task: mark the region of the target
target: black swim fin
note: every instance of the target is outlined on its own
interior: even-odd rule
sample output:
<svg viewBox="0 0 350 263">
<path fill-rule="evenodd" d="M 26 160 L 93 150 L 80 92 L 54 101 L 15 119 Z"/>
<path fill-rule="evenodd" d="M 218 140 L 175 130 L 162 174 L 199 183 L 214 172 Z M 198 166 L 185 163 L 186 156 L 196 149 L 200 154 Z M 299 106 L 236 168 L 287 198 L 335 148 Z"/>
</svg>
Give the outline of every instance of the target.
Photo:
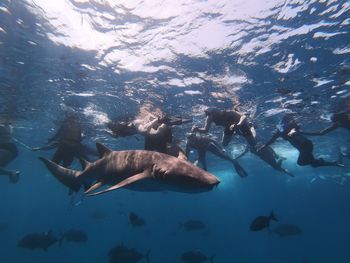
<svg viewBox="0 0 350 263">
<path fill-rule="evenodd" d="M 248 175 L 248 174 L 240 164 L 236 161 L 234 161 L 233 164 L 236 171 L 238 175 L 242 178 L 247 177 Z"/>
</svg>

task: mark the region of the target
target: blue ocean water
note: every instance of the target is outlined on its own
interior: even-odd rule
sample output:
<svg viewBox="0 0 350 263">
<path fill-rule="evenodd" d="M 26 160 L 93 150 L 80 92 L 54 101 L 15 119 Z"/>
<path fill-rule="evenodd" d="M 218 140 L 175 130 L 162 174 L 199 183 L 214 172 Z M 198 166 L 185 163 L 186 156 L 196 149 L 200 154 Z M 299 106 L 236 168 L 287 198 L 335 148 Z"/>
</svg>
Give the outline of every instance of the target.
<svg viewBox="0 0 350 263">
<path fill-rule="evenodd" d="M 144 193 L 122 189 L 95 197 L 84 198 L 80 205 L 73 205 L 67 189 L 56 180 L 38 160 L 39 155 L 50 159 L 55 151 L 31 152 L 26 147 L 41 146 L 53 135 L 68 109 L 78 113 L 84 125 L 85 143 L 93 147 L 97 140 L 114 149 L 142 149 L 143 141 L 134 137 L 114 139 L 103 133 L 108 121 L 116 117 L 136 115 L 141 105 L 148 104 L 170 114 L 192 117 L 194 123 L 175 127 L 175 137 L 183 145 L 192 124 L 203 126 L 205 117 L 203 111 L 207 107 L 231 108 L 238 103 L 255 125 L 259 141 L 268 141 L 280 118 L 287 113 L 295 113 L 304 130 L 316 130 L 329 126 L 331 114 L 344 109 L 344 101 L 349 101 L 350 69 L 350 2 L 331 0 L 290 1 L 284 0 L 170 1 L 2 0 L 0 6 L 0 117 L 12 121 L 20 155 L 7 167 L 22 171 L 18 184 L 10 184 L 5 176 L 0 177 L 0 222 L 8 226 L 0 232 L 0 262 L 8 263 L 27 262 L 107 262 L 110 248 L 122 243 L 145 254 L 150 248 L 150 262 L 181 262 L 182 252 L 198 249 L 209 257 L 214 255 L 214 262 L 343 263 L 350 263 L 349 161 L 345 160 L 346 168 L 323 168 L 301 167 L 296 164 L 298 152 L 289 144 L 281 140 L 271 146 L 286 159 L 284 166 L 297 176 L 291 178 L 275 170 L 250 153 L 239 160 L 250 176 L 240 179 L 228 163 L 208 154 L 208 170 L 221 179 L 220 185 L 208 193 L 190 194 L 171 192 Z M 17 247 L 18 241 L 28 233 L 51 231 L 57 235 L 71 228 L 83 230 L 88 236 L 88 242 L 82 244 L 68 243 L 49 247 L 48 252 Z M 310 137 L 315 146 L 315 155 L 333 160 L 338 159 L 339 147 L 349 145 L 349 132 L 342 128 L 324 136 Z M 253 232 L 248 229 L 254 217 L 269 214 L 273 209 L 280 222 L 272 222 L 272 227 L 282 223 L 296 224 L 304 231 L 301 235 L 282 238 L 268 231 Z M 197 219 L 206 223 L 206 229 L 187 232 L 178 225 L 190 219 Z M 236 136 L 226 150 L 234 156 L 244 148 L 245 140 Z M 145 219 L 146 226 L 138 228 L 132 227 L 127 219 L 131 211 Z M 212 127 L 211 132 L 220 139 L 221 127 Z"/>
</svg>

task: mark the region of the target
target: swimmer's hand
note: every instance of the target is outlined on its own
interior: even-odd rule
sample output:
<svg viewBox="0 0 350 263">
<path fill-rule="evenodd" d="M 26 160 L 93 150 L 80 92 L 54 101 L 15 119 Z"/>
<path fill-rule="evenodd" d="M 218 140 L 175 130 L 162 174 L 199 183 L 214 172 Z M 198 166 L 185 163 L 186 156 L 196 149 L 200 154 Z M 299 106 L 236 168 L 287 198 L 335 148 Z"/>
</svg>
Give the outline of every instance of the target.
<svg viewBox="0 0 350 263">
<path fill-rule="evenodd" d="M 229 127 L 230 131 L 232 131 L 237 127 L 239 127 L 235 124 L 233 124 Z"/>
</svg>

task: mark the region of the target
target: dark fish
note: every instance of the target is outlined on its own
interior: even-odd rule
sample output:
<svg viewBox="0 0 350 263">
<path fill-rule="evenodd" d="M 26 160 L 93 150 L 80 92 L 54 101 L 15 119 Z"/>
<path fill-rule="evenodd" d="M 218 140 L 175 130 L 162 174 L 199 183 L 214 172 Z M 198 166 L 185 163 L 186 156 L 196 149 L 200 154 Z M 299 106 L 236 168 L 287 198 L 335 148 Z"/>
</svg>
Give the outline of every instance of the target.
<svg viewBox="0 0 350 263">
<path fill-rule="evenodd" d="M 187 231 L 200 230 L 205 228 L 206 226 L 202 221 L 196 220 L 189 220 L 183 223 L 180 223 L 180 227 L 185 227 L 183 228 Z"/>
<path fill-rule="evenodd" d="M 58 240 L 57 238 L 53 236 L 53 235 L 50 230 L 49 232 L 37 233 L 35 233 L 29 234 L 23 237 L 18 243 L 18 247 L 26 248 L 31 250 L 40 249 L 47 251 L 48 247 L 49 247 L 57 242 Z"/>
<path fill-rule="evenodd" d="M 259 216 L 253 220 L 253 221 L 250 226 L 250 230 L 253 231 L 258 231 L 262 230 L 266 228 L 269 228 L 270 222 L 271 220 L 278 221 L 273 212 L 272 210 L 269 216 Z"/>
<path fill-rule="evenodd" d="M 111 249 L 108 254 L 109 258 L 109 263 L 134 263 L 138 262 L 142 259 L 145 258 L 146 262 L 150 263 L 149 258 L 150 250 L 144 255 L 137 251 L 136 249 L 132 248 L 128 248 L 121 244 Z"/>
<path fill-rule="evenodd" d="M 303 233 L 302 228 L 301 230 L 298 226 L 291 224 L 281 224 L 279 225 L 273 229 L 273 232 L 277 234 L 281 237 L 286 237 L 290 236 L 299 235 Z"/>
<path fill-rule="evenodd" d="M 139 216 L 132 212 L 130 212 L 129 217 L 129 221 L 132 226 L 137 227 L 141 227 L 145 225 L 146 224 L 145 220 L 139 217 Z"/>
<path fill-rule="evenodd" d="M 208 261 L 213 263 L 214 261 L 213 262 L 214 257 L 208 257 L 201 252 L 197 250 L 191 250 L 193 251 L 188 251 L 183 253 L 181 257 L 181 260 L 188 263 L 202 263 Z"/>
<path fill-rule="evenodd" d="M 72 242 L 83 243 L 88 241 L 88 238 L 85 232 L 79 230 L 71 229 L 65 232 L 64 233 L 62 238 L 60 241 L 61 244 L 63 240 L 64 240 Z"/>
<path fill-rule="evenodd" d="M 7 228 L 8 230 L 8 224 L 6 223 L 0 223 L 0 232 L 2 232 L 6 230 Z"/>
</svg>

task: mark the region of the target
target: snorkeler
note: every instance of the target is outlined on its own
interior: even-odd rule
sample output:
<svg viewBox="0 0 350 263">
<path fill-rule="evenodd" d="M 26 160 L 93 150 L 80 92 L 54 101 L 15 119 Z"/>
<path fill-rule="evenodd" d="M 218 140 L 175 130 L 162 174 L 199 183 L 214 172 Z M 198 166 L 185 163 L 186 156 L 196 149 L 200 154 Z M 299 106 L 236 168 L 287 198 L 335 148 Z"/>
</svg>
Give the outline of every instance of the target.
<svg viewBox="0 0 350 263">
<path fill-rule="evenodd" d="M 19 180 L 19 176 L 20 172 L 18 171 L 14 171 L 5 169 L 6 166 L 18 156 L 18 151 L 17 147 L 12 141 L 12 127 L 10 123 L 6 122 L 2 123 L 0 123 L 0 175 L 6 175 L 8 176 L 11 183 L 15 183 Z"/>
<path fill-rule="evenodd" d="M 156 123 L 160 123 L 164 124 L 168 126 L 179 125 L 191 122 L 193 121 L 190 119 L 185 119 L 180 117 L 174 116 L 165 115 L 161 118 L 152 115 L 150 120 L 145 123 L 143 119 L 126 120 L 116 121 L 111 121 L 107 123 L 107 127 L 111 130 L 106 132 L 115 138 L 120 137 L 125 137 L 134 135 L 139 134 L 144 134 L 149 129 L 153 127 Z"/>
<path fill-rule="evenodd" d="M 171 126 L 175 125 L 179 125 L 190 122 L 192 120 L 166 115 L 159 118 L 155 117 L 147 122 L 142 124 L 142 120 L 136 119 L 132 121 L 123 121 L 111 122 L 106 125 L 111 131 L 109 134 L 114 137 L 124 137 L 133 135 L 140 134 L 144 136 L 144 150 L 155 151 L 165 153 L 179 157 L 185 158 L 184 151 L 177 145 L 173 144 L 173 136 Z"/>
<path fill-rule="evenodd" d="M 346 129 L 350 131 L 350 112 L 348 111 L 346 112 L 342 112 L 334 113 L 331 118 L 332 124 L 324 129 L 320 131 L 316 132 L 308 132 L 302 131 L 300 132 L 301 134 L 315 136 L 320 135 L 324 135 L 337 129 L 338 128 L 342 128 Z"/>
<path fill-rule="evenodd" d="M 222 141 L 222 143 L 226 147 L 232 138 L 234 133 L 236 132 L 244 137 L 251 148 L 256 148 L 256 135 L 255 130 L 252 124 L 248 120 L 245 115 L 235 110 L 221 110 L 213 108 L 208 108 L 210 109 L 205 110 L 206 117 L 205 126 L 201 128 L 194 126 L 191 131 L 194 132 L 207 133 L 212 123 L 214 123 L 219 126 L 225 127 Z"/>
<path fill-rule="evenodd" d="M 344 166 L 337 162 L 326 161 L 321 158 L 316 159 L 313 155 L 313 144 L 310 140 L 303 136 L 300 132 L 300 127 L 297 123 L 295 119 L 292 115 L 286 115 L 282 120 L 276 132 L 268 142 L 264 145 L 260 147 L 260 151 L 266 147 L 272 144 L 277 138 L 281 137 L 287 141 L 299 151 L 299 155 L 298 159 L 297 164 L 301 166 L 310 165 L 313 167 L 332 166 L 342 167 Z"/>
<path fill-rule="evenodd" d="M 237 131 L 240 135 L 244 136 L 248 143 L 250 147 L 249 148 L 252 153 L 256 155 L 272 167 L 277 170 L 285 173 L 291 176 L 295 176 L 286 169 L 282 168 L 282 162 L 283 158 L 279 157 L 274 151 L 271 147 L 266 147 L 258 152 L 257 147 L 256 133 L 254 127 L 247 119 L 243 114 L 237 111 L 233 110 L 229 111 L 225 110 L 221 110 L 209 108 L 204 112 L 207 116 L 204 128 L 199 128 L 195 126 L 192 129 L 192 131 L 197 131 L 201 133 L 205 133 L 209 130 L 210 126 L 213 122 L 217 125 L 224 126 L 225 128 L 222 143 L 225 147 L 229 143 L 232 138 L 233 134 Z"/>
<path fill-rule="evenodd" d="M 58 148 L 57 149 L 52 159 L 52 161 L 58 164 L 62 163 L 63 166 L 67 168 L 71 165 L 75 157 L 79 159 L 88 159 L 87 156 L 92 155 L 97 156 L 97 152 L 82 144 L 83 135 L 82 128 L 79 118 L 76 114 L 69 114 L 63 121 L 59 129 L 55 135 L 48 140 L 48 144 L 44 146 L 32 148 L 33 151 L 45 150 L 49 150 L 54 148 Z"/>
<path fill-rule="evenodd" d="M 187 138 L 186 151 L 186 155 L 188 158 L 191 149 L 196 149 L 198 153 L 198 160 L 202 165 L 204 170 L 207 170 L 206 159 L 206 152 L 208 151 L 221 158 L 231 162 L 234 166 L 237 173 L 240 177 L 244 177 L 248 176 L 247 172 L 241 166 L 236 159 L 242 157 L 246 153 L 248 149 L 247 149 L 235 159 L 229 156 L 222 147 L 216 141 L 211 138 L 207 136 L 202 135 L 198 135 L 194 133 L 190 133 Z"/>
</svg>

